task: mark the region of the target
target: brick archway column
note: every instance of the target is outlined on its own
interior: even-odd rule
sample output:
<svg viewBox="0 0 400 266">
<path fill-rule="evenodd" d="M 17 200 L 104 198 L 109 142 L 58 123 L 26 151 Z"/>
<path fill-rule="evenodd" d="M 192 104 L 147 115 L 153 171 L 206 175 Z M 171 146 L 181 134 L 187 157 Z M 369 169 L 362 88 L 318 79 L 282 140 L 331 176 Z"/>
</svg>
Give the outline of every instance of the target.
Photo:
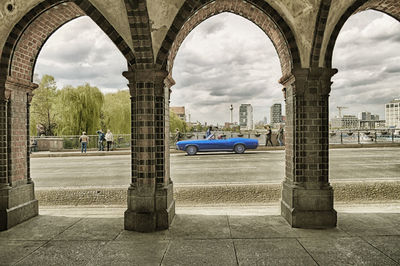
<svg viewBox="0 0 400 266">
<path fill-rule="evenodd" d="M 37 88 L 37 84 L 31 82 L 8 76 L 5 83 L 6 89 L 5 97 L 0 102 L 0 106 L 1 110 L 0 119 L 2 126 L 0 130 L 1 171 L 0 200 L 0 230 L 5 230 L 28 219 L 38 215 L 38 202 L 35 198 L 34 191 L 34 184 L 30 178 L 29 159 L 29 108 L 33 90 Z"/>
<path fill-rule="evenodd" d="M 166 107 L 168 103 L 169 88 L 165 86 L 164 81 L 168 74 L 166 71 L 154 70 L 135 70 L 124 72 L 123 75 L 128 79 L 131 97 L 131 168 L 132 176 L 131 184 L 128 190 L 128 208 L 125 214 L 125 229 L 130 230 L 144 232 L 167 229 L 172 221 L 175 214 L 175 202 L 173 198 L 173 185 L 169 177 L 169 167 L 167 158 L 169 157 L 169 141 L 166 133 Z"/>
<path fill-rule="evenodd" d="M 335 227 L 337 220 L 336 212 L 333 207 L 333 190 L 329 182 L 329 96 L 331 84 L 331 77 L 338 71 L 334 69 L 317 68 L 299 69 L 292 70 L 292 75 L 287 79 L 280 82 L 284 85 L 286 108 L 286 158 L 285 179 L 283 183 L 281 205 L 281 214 L 292 227 L 307 228 L 322 228 Z"/>
</svg>

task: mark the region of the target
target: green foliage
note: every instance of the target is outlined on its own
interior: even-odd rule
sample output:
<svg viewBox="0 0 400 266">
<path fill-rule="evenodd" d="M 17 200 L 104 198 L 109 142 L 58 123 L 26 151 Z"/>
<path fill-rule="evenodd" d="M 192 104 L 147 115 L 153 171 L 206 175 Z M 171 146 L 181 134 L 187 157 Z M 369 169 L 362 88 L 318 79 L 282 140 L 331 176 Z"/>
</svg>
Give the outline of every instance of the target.
<svg viewBox="0 0 400 266">
<path fill-rule="evenodd" d="M 170 111 L 170 132 L 176 133 L 175 132 L 175 130 L 178 128 L 180 132 L 187 132 L 187 126 L 186 122 L 182 120 L 172 111 Z"/>
<path fill-rule="evenodd" d="M 46 135 L 54 135 L 54 132 L 57 125 L 56 120 L 57 112 L 56 107 L 57 95 L 57 91 L 56 83 L 53 76 L 45 75 L 42 78 L 38 88 L 33 92 L 34 96 L 31 103 L 30 111 L 31 115 L 30 122 L 30 131 L 31 135 L 35 135 L 39 132 L 36 132 L 36 125 L 40 124 L 43 125 L 44 129 Z"/>
<path fill-rule="evenodd" d="M 104 101 L 104 97 L 100 90 L 96 87 L 92 87 L 88 84 L 75 88 L 71 87 L 65 87 L 59 92 L 58 103 L 58 107 L 60 111 L 60 119 L 58 124 L 57 133 L 60 135 L 80 135 L 84 130 L 88 134 L 95 134 L 96 130 L 100 129 L 100 120 L 102 108 Z"/>
<path fill-rule="evenodd" d="M 123 91 L 119 91 L 116 93 L 105 94 L 104 99 L 103 112 L 104 118 L 104 130 L 109 129 L 115 134 L 130 134 L 131 130 L 131 106 L 130 95 L 129 91 L 125 90 Z"/>
</svg>

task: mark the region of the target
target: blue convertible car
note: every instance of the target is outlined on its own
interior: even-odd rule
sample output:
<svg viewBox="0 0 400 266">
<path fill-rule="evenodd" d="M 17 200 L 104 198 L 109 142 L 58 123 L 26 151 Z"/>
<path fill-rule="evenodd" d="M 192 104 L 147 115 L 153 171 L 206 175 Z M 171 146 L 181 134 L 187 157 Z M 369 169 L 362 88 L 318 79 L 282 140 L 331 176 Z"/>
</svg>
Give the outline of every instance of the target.
<svg viewBox="0 0 400 266">
<path fill-rule="evenodd" d="M 244 153 L 246 149 L 256 149 L 258 145 L 258 140 L 254 139 L 242 138 L 220 139 L 214 139 L 212 134 L 210 137 L 204 140 L 190 140 L 180 141 L 176 143 L 177 150 L 181 150 L 186 151 L 188 155 L 194 155 L 198 152 L 215 151 L 233 151 L 236 153 Z"/>
</svg>

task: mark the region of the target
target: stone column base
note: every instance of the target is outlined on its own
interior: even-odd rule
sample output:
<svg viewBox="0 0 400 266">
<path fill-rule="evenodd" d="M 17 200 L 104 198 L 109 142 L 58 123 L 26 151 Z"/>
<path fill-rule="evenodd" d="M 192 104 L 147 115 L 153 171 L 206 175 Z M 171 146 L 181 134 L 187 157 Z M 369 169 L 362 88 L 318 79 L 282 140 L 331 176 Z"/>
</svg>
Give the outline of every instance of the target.
<svg viewBox="0 0 400 266">
<path fill-rule="evenodd" d="M 128 189 L 128 208 L 125 212 L 124 217 L 124 226 L 125 230 L 144 232 L 151 232 L 159 230 L 164 230 L 168 229 L 175 215 L 175 202 L 173 198 L 173 185 L 172 183 L 164 187 L 157 188 L 154 196 L 142 196 L 134 189 Z"/>
<path fill-rule="evenodd" d="M 0 189 L 0 231 L 6 230 L 20 223 L 38 215 L 38 202 L 34 196 L 34 187 L 33 183 L 31 184 L 27 184 L 16 187 L 12 187 Z"/>
<path fill-rule="evenodd" d="M 308 189 L 283 182 L 281 206 L 281 214 L 292 227 L 301 228 L 328 228 L 335 227 L 337 223 L 337 214 L 333 207 L 333 190 L 330 185 L 320 189 Z"/>
</svg>

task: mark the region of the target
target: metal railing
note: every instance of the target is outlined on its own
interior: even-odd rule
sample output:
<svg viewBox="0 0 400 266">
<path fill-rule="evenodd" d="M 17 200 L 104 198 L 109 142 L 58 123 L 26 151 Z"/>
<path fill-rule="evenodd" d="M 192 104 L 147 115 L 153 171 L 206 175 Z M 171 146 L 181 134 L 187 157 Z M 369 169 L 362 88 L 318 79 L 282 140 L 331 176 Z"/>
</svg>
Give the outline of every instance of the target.
<svg viewBox="0 0 400 266">
<path fill-rule="evenodd" d="M 351 129 L 347 130 L 335 130 L 329 132 L 329 144 L 362 144 L 385 143 L 400 143 L 400 130 L 396 129 L 378 129 L 368 130 Z M 214 131 L 214 135 L 218 138 L 226 139 L 231 138 L 240 137 L 256 139 L 259 141 L 260 145 L 264 145 L 266 141 L 266 133 L 260 131 L 246 132 Z M 37 138 L 63 138 L 63 149 L 69 150 L 80 149 L 81 145 L 79 141 L 79 135 L 70 135 L 68 136 L 51 136 L 31 137 L 33 140 Z M 130 148 L 131 138 L 130 134 L 114 134 L 113 149 L 125 149 Z M 205 139 L 206 133 L 204 132 L 191 132 L 187 133 L 182 133 L 182 138 L 179 140 L 196 140 Z M 98 148 L 98 135 L 89 135 L 88 149 L 94 149 Z M 176 141 L 174 133 L 170 133 L 170 144 L 171 148 L 175 147 L 175 143 Z M 277 131 L 273 131 L 272 136 L 272 141 L 276 142 Z"/>
</svg>

